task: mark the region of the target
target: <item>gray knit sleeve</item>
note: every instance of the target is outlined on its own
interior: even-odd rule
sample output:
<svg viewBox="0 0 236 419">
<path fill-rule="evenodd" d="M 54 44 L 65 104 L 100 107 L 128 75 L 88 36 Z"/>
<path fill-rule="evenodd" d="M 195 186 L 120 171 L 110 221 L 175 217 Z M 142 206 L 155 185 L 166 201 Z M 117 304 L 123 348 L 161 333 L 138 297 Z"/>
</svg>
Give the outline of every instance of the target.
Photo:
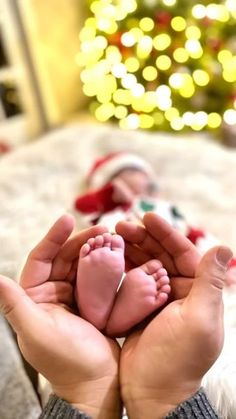
<svg viewBox="0 0 236 419">
<path fill-rule="evenodd" d="M 81 412 L 77 409 L 71 406 L 70 404 L 63 400 L 59 398 L 55 395 L 51 395 L 39 418 L 40 419 L 93 419 L 85 413 Z"/>
<path fill-rule="evenodd" d="M 221 419 L 216 413 L 210 403 L 203 389 L 200 389 L 193 397 L 182 403 L 173 411 L 168 414 L 164 419 Z"/>
</svg>

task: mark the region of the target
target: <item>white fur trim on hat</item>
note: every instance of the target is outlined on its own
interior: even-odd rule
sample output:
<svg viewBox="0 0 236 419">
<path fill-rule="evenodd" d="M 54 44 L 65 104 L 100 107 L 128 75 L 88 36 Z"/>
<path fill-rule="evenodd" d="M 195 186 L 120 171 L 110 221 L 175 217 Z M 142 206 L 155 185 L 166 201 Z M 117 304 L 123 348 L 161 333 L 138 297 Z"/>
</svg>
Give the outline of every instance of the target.
<svg viewBox="0 0 236 419">
<path fill-rule="evenodd" d="M 118 154 L 115 155 L 96 169 L 91 175 L 89 179 L 89 183 L 91 187 L 95 188 L 99 188 L 103 186 L 112 179 L 114 175 L 122 170 L 132 168 L 141 170 L 149 176 L 154 177 L 153 171 L 149 163 L 144 160 L 140 157 L 132 154 Z"/>
</svg>

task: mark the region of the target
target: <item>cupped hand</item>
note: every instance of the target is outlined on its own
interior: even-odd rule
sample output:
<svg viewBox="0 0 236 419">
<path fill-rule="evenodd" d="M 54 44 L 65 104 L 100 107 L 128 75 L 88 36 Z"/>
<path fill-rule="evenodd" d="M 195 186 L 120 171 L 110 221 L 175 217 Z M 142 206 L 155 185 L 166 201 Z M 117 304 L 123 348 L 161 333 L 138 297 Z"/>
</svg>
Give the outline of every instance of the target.
<svg viewBox="0 0 236 419">
<path fill-rule="evenodd" d="M 122 349 L 120 374 L 122 394 L 130 416 L 138 419 L 144 417 L 162 418 L 179 404 L 189 398 L 199 389 L 202 377 L 216 360 L 222 348 L 223 342 L 223 315 L 222 292 L 226 276 L 227 264 L 232 256 L 232 252 L 228 248 L 220 247 L 211 249 L 198 264 L 198 256 L 193 245 L 187 239 L 158 217 L 149 213 L 144 219 L 145 228 L 121 223 L 116 229 L 127 240 L 132 243 L 127 250 L 127 254 L 132 262 L 142 260 L 151 255 L 160 259 L 170 275 L 175 295 L 180 295 L 181 299 L 172 302 L 163 309 L 148 325 L 144 330 L 139 330 L 131 334 L 126 340 Z"/>
<path fill-rule="evenodd" d="M 171 300 L 181 299 L 187 295 L 191 288 L 196 268 L 200 260 L 200 256 L 195 246 L 184 236 L 163 219 L 153 213 L 146 213 L 143 219 L 143 225 L 138 225 L 134 223 L 123 221 L 118 223 L 115 230 L 124 238 L 126 246 L 125 245 L 126 266 L 127 270 L 131 269 L 144 263 L 151 259 L 156 259 L 160 260 L 166 269 L 171 280 Z"/>
<path fill-rule="evenodd" d="M 118 417 L 119 407 L 119 393 L 118 372 L 119 350 L 116 342 L 104 336 L 93 326 L 78 316 L 78 312 L 74 308 L 74 281 L 76 274 L 76 269 L 80 247 L 89 237 L 103 233 L 105 229 L 98 226 L 84 231 L 69 239 L 74 226 L 74 222 L 71 216 L 65 215 L 58 220 L 39 244 L 31 251 L 21 276 L 21 286 L 6 278 L 0 276 L 0 301 L 1 309 L 16 332 L 20 348 L 26 360 L 49 380 L 55 393 L 66 400 L 96 417 L 103 407 L 105 417 Z"/>
</svg>

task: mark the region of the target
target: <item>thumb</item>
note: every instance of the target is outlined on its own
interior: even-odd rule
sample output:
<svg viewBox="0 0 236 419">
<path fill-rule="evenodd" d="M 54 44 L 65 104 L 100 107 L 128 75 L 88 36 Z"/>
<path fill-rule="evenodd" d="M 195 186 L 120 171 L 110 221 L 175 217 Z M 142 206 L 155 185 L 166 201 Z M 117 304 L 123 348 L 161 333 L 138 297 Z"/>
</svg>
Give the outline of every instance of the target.
<svg viewBox="0 0 236 419">
<path fill-rule="evenodd" d="M 222 296 L 225 283 L 228 265 L 233 255 L 232 251 L 228 247 L 218 246 L 209 250 L 202 258 L 197 268 L 194 282 L 189 295 L 186 300 L 186 305 L 191 304 L 192 310 L 196 309 L 199 314 L 200 310 L 203 314 L 212 309 L 212 316 L 217 315 L 219 308 L 222 304 Z"/>
<path fill-rule="evenodd" d="M 17 283 L 10 279 L 6 277 L 0 276 L 0 310 L 7 319 L 17 334 L 21 335 L 28 332 L 31 336 L 33 330 L 35 330 L 36 320 L 39 316 L 39 311 L 37 305 L 30 299 L 22 288 Z"/>
</svg>

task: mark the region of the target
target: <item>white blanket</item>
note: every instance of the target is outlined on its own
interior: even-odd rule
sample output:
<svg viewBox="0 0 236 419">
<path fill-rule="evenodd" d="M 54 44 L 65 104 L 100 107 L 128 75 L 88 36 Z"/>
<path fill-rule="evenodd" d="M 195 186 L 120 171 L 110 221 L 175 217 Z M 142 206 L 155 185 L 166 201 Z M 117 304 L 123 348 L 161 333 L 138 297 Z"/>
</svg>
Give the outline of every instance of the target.
<svg viewBox="0 0 236 419">
<path fill-rule="evenodd" d="M 82 182 L 95 158 L 109 152 L 122 150 L 134 152 L 147 159 L 155 169 L 163 197 L 177 205 L 192 225 L 199 225 L 218 237 L 236 252 L 236 150 L 226 148 L 203 135 L 181 137 L 159 133 L 149 133 L 133 131 L 124 132 L 110 125 L 91 125 L 81 124 L 62 128 L 46 135 L 39 140 L 26 145 L 0 159 L 0 241 L 1 245 L 0 260 L 0 273 L 15 278 L 25 256 L 44 234 L 57 217 L 66 211 L 72 212 L 74 197 L 80 193 Z M 236 373 L 231 379 L 236 383 Z M 1 357 L 0 363 L 4 362 L 4 357 Z M 5 338 L 0 336 L 0 342 Z"/>
</svg>

